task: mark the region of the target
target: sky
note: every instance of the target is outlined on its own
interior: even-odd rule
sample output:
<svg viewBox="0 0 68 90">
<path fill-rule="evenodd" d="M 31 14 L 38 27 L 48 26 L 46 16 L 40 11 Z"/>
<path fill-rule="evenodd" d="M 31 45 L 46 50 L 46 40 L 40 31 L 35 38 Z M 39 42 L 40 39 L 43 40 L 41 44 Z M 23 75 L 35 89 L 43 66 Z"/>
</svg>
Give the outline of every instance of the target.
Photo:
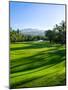
<svg viewBox="0 0 68 90">
<path fill-rule="evenodd" d="M 9 7 L 10 13 L 10 27 L 16 30 L 18 29 L 22 30 L 20 29 L 32 28 L 32 29 L 36 28 L 34 29 L 45 30 L 51 29 L 56 25 L 54 24 L 59 24 L 63 19 L 65 22 L 65 5 L 50 4 L 45 4 L 33 3 L 29 3 L 25 2 L 27 3 L 23 2 L 10 2 L 10 9 Z"/>
</svg>

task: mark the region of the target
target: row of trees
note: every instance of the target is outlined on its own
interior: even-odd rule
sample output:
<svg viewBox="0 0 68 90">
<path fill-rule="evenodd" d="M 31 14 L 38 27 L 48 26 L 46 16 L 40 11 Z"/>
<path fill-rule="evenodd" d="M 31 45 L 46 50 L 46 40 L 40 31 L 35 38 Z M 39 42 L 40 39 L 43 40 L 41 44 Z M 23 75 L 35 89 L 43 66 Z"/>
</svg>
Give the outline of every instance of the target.
<svg viewBox="0 0 68 90">
<path fill-rule="evenodd" d="M 45 33 L 45 34 L 50 42 L 50 43 L 55 42 L 56 43 L 65 44 L 66 42 L 66 24 L 63 20 L 59 25 L 56 24 L 54 28 L 52 29 L 54 30 L 47 30 Z"/>
<path fill-rule="evenodd" d="M 11 27 L 10 30 L 10 41 L 12 42 L 16 42 L 29 41 L 43 40 L 47 40 L 51 42 L 49 43 L 55 42 L 56 43 L 65 44 L 66 42 L 66 24 L 63 20 L 59 25 L 57 23 L 55 26 L 52 30 L 48 30 L 44 32 L 45 34 L 45 36 L 37 36 L 25 35 L 22 33 L 21 33 L 19 29 L 15 30 L 14 31 Z"/>
<path fill-rule="evenodd" d="M 12 42 L 16 42 L 29 41 L 33 41 L 42 40 L 40 39 L 45 40 L 47 38 L 44 36 L 37 36 L 25 35 L 22 33 L 21 33 L 19 29 L 15 31 L 14 29 L 13 31 L 11 27 L 10 30 L 10 41 Z"/>
</svg>

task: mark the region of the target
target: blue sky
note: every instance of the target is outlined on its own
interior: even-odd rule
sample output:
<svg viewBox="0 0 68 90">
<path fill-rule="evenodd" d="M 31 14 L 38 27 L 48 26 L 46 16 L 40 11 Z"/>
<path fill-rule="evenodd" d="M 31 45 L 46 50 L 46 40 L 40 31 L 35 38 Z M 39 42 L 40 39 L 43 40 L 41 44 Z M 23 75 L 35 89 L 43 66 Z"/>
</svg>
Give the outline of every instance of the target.
<svg viewBox="0 0 68 90">
<path fill-rule="evenodd" d="M 52 29 L 53 28 L 55 24 L 59 24 L 63 19 L 65 22 L 65 6 L 64 5 L 60 5 L 48 4 L 42 4 L 32 3 L 28 3 L 14 2 L 10 2 L 10 27 L 14 28 L 12 29 L 16 29 L 20 28 L 18 29 L 30 28 L 44 30 Z"/>
</svg>

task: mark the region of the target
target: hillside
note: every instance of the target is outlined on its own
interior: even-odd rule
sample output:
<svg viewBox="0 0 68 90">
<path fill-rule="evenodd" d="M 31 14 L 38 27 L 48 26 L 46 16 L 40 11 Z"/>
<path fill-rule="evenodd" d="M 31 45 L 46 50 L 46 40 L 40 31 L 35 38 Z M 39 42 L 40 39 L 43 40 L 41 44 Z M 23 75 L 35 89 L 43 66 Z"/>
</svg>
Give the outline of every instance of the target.
<svg viewBox="0 0 68 90">
<path fill-rule="evenodd" d="M 40 30 L 36 29 L 27 28 L 22 30 L 21 29 L 21 33 L 25 34 L 26 35 L 37 36 L 37 35 L 40 36 L 44 36 L 44 30 Z"/>
</svg>

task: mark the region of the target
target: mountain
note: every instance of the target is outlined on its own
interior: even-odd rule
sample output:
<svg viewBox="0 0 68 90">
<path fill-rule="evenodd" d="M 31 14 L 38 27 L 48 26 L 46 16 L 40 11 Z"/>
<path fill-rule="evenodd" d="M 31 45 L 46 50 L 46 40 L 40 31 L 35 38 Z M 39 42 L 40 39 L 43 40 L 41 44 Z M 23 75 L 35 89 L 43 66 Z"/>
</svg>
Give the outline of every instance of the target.
<svg viewBox="0 0 68 90">
<path fill-rule="evenodd" d="M 37 36 L 44 36 L 45 35 L 43 30 L 34 29 L 30 28 L 26 28 L 26 29 L 21 30 L 21 34 L 22 33 L 26 35 Z"/>
</svg>

